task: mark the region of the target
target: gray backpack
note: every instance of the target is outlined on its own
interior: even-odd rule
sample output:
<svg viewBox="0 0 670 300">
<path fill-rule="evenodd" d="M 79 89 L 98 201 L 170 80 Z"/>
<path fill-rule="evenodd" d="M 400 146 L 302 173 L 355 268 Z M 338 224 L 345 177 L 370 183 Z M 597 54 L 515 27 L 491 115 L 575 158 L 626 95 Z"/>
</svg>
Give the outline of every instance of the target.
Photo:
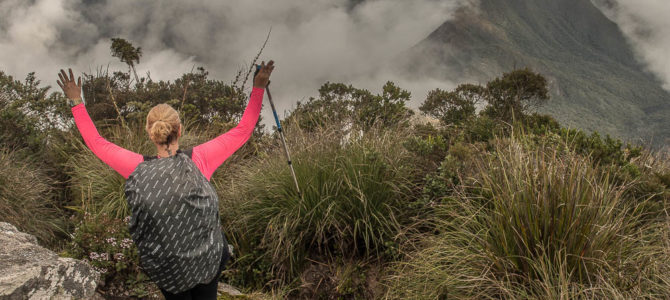
<svg viewBox="0 0 670 300">
<path fill-rule="evenodd" d="M 209 283 L 220 274 L 229 256 L 227 242 L 221 231 L 218 208 L 218 198 L 215 190 L 191 159 L 192 150 L 184 151 L 178 150 L 176 155 L 167 158 L 145 157 L 126 181 L 125 194 L 132 213 L 129 228 L 131 236 L 137 246 L 142 270 L 161 288 L 172 293 L 182 292 L 202 283 Z"/>
</svg>

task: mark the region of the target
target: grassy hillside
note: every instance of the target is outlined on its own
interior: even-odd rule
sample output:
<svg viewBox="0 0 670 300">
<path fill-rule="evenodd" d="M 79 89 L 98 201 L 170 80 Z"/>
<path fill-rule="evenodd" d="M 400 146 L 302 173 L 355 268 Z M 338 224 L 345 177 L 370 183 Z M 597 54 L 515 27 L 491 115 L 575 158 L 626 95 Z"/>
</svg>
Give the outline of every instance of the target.
<svg viewBox="0 0 670 300">
<path fill-rule="evenodd" d="M 617 26 L 603 15 L 589 0 L 481 0 L 478 12 L 466 8 L 458 13 L 455 19 L 445 23 L 412 50 L 408 58 L 414 70 L 460 82 L 468 81 L 485 82 L 504 71 L 509 71 L 516 68 L 529 67 L 540 72 L 549 79 L 552 99 L 542 111 L 551 114 L 567 126 L 577 127 L 591 131 L 595 130 L 633 141 L 644 138 L 646 143 L 651 137 L 656 145 L 670 144 L 670 95 L 651 74 L 647 73 L 636 60 L 630 47 Z"/>
</svg>

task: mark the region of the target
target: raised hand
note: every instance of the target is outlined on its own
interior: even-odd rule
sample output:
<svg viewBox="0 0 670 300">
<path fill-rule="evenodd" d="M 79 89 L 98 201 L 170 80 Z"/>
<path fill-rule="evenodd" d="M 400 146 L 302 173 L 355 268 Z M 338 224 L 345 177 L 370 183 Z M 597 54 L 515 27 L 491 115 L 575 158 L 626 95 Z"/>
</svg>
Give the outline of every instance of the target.
<svg viewBox="0 0 670 300">
<path fill-rule="evenodd" d="M 274 68 L 274 61 L 270 60 L 267 65 L 263 62 L 260 64 L 261 68 L 257 75 L 255 76 L 254 81 L 254 85 L 252 86 L 259 88 L 264 88 L 268 85 L 270 76 Z"/>
<path fill-rule="evenodd" d="M 58 75 L 61 80 L 57 80 L 57 84 L 60 86 L 64 93 L 67 98 L 76 102 L 81 102 L 81 87 L 82 89 L 81 76 L 78 79 L 76 83 L 72 70 L 68 68 L 69 72 L 69 77 L 63 69 L 61 69 Z"/>
</svg>

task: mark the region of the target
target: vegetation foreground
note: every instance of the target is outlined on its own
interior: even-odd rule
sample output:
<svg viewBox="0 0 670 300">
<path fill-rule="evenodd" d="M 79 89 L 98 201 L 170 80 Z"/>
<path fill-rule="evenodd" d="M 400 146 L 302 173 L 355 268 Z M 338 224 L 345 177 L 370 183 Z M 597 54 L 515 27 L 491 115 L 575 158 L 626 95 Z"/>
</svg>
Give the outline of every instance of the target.
<svg viewBox="0 0 670 300">
<path fill-rule="evenodd" d="M 389 81 L 380 94 L 337 83 L 324 83 L 318 96 L 300 104 L 283 120 L 302 194 L 296 192 L 277 137 L 259 128 L 250 142 L 214 174 L 211 182 L 219 192 L 222 223 L 235 250 L 235 259 L 225 273 L 226 282 L 245 290 L 249 298 L 386 299 L 663 299 L 670 295 L 670 159 L 662 153 L 626 144 L 612 138 L 561 127 L 552 117 L 531 112 L 548 100 L 546 79 L 528 69 L 509 72 L 483 86 L 464 84 L 451 91 L 433 90 L 419 110 L 432 118 L 418 117 L 405 106 L 411 95 Z M 104 282 L 98 290 L 106 296 L 155 297 L 159 294 L 138 266 L 137 252 L 126 229 L 128 212 L 123 193 L 124 180 L 87 150 L 74 126 L 61 94 L 48 92 L 32 74 L 22 82 L 0 72 L 0 219 L 38 237 L 40 242 L 63 255 L 87 260 L 103 273 Z M 243 73 L 231 84 L 209 79 L 204 68 L 168 83 L 125 73 L 87 75 L 84 89 L 87 108 L 104 138 L 146 156 L 154 153 L 142 127 L 147 112 L 154 104 L 166 102 L 179 109 L 187 125 L 182 148 L 192 147 L 233 127 L 242 115 L 246 90 Z"/>
</svg>

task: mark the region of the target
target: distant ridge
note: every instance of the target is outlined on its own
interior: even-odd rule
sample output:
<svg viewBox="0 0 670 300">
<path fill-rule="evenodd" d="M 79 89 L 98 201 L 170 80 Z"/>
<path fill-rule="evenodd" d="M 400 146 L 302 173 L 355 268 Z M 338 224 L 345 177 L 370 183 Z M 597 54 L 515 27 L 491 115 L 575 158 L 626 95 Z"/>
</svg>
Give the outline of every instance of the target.
<svg viewBox="0 0 670 300">
<path fill-rule="evenodd" d="M 419 73 L 459 82 L 472 81 L 483 83 L 505 72 L 518 68 L 529 67 L 544 74 L 551 83 L 552 100 L 542 111 L 553 115 L 565 125 L 608 134 L 631 141 L 648 143 L 652 137 L 655 145 L 670 145 L 670 93 L 662 89 L 660 82 L 637 62 L 630 46 L 617 25 L 610 20 L 589 0 L 481 0 L 478 9 L 462 8 L 452 20 L 446 22 L 411 50 L 407 56 L 408 68 Z"/>
</svg>

